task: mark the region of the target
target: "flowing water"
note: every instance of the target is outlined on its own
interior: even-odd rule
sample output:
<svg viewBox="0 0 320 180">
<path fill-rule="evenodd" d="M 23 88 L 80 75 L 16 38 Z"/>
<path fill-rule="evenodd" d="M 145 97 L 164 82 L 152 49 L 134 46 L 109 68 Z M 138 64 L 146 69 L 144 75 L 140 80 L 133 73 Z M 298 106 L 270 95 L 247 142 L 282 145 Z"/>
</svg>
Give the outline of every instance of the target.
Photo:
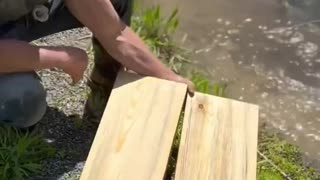
<svg viewBox="0 0 320 180">
<path fill-rule="evenodd" d="M 320 1 L 316 0 L 159 0 L 155 1 L 145 0 L 146 5 L 153 3 L 160 4 L 167 13 L 171 12 L 175 7 L 179 8 L 180 29 L 178 39 L 185 46 L 194 50 L 192 59 L 196 62 L 195 66 L 208 74 L 213 82 L 227 83 L 227 94 L 231 98 L 260 105 L 260 124 L 266 124 L 267 128 L 279 132 L 289 141 L 299 146 L 303 151 L 307 160 L 319 169 L 320 155 L 320 56 L 319 52 L 320 38 L 320 30 L 316 20 L 320 18 Z M 313 25 L 305 22 L 314 21 Z"/>
</svg>

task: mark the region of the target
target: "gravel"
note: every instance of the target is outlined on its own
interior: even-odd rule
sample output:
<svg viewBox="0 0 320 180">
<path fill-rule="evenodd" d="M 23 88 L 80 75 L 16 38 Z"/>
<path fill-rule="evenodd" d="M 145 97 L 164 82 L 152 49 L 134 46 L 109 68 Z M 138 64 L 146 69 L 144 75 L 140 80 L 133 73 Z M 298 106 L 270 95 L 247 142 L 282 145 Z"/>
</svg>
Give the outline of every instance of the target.
<svg viewBox="0 0 320 180">
<path fill-rule="evenodd" d="M 84 108 L 87 96 L 90 90 L 86 84 L 86 78 L 77 84 L 73 86 L 70 85 L 71 79 L 69 76 L 60 70 L 55 68 L 48 70 L 42 70 L 38 73 L 42 80 L 42 82 L 47 91 L 47 101 L 48 105 L 47 112 L 37 128 L 38 131 L 43 134 L 45 140 L 53 146 L 57 150 L 55 156 L 49 159 L 44 160 L 45 172 L 39 177 L 30 178 L 32 179 L 50 180 L 55 179 L 64 180 L 79 179 L 82 170 L 96 132 L 97 126 L 89 122 L 82 118 L 84 113 Z M 55 34 L 32 42 L 38 45 L 49 45 L 58 46 L 63 45 L 79 47 L 87 51 L 90 46 L 90 37 L 91 33 L 87 29 L 84 28 L 80 29 L 75 29 Z M 90 68 L 87 68 L 87 75 L 88 73 Z"/>
</svg>

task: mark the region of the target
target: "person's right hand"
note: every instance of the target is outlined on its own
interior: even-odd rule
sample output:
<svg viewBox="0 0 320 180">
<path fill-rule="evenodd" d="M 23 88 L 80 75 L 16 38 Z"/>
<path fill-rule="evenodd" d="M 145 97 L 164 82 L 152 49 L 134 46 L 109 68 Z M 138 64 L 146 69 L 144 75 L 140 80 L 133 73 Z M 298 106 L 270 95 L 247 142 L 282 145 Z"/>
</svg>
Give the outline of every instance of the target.
<svg viewBox="0 0 320 180">
<path fill-rule="evenodd" d="M 64 47 L 63 50 L 64 50 L 66 54 L 67 55 L 63 57 L 61 67 L 63 71 L 71 76 L 73 83 L 74 84 L 78 82 L 82 79 L 83 76 L 85 71 L 88 64 L 88 57 L 85 51 L 82 50 L 77 48 L 71 47 Z"/>
</svg>

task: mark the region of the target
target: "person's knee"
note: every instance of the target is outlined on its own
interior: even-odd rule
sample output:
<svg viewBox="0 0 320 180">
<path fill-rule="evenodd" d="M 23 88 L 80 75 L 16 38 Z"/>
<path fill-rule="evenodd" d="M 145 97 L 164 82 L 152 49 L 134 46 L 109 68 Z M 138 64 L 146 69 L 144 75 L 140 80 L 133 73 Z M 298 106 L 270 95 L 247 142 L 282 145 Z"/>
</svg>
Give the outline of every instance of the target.
<svg viewBox="0 0 320 180">
<path fill-rule="evenodd" d="M 0 123 L 4 123 L 16 127 L 21 128 L 25 128 L 33 125 L 40 121 L 44 114 L 46 110 L 46 93 L 37 76 L 33 73 L 21 73 L 17 74 L 4 75 L 0 76 Z"/>
</svg>

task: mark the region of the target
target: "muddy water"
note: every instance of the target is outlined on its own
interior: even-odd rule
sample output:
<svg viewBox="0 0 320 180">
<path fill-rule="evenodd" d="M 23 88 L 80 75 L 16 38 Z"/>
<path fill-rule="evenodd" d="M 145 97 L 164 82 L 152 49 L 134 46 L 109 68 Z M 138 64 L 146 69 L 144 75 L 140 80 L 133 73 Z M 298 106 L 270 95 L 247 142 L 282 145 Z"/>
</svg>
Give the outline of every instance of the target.
<svg viewBox="0 0 320 180">
<path fill-rule="evenodd" d="M 289 4 L 279 0 L 161 0 L 154 1 L 146 0 L 146 4 L 156 3 L 161 5 L 167 13 L 177 6 L 180 11 L 179 15 L 181 23 L 178 39 L 185 46 L 194 50 L 194 55 L 192 59 L 197 63 L 193 66 L 205 72 L 213 82 L 223 82 L 228 84 L 227 91 L 229 97 L 235 99 L 260 105 L 260 124 L 266 124 L 268 128 L 281 133 L 289 141 L 300 146 L 309 161 L 319 168 L 320 156 L 320 57 L 319 53 L 320 37 L 319 26 L 306 26 L 304 22 L 320 19 L 320 15 L 317 11 L 320 7 L 320 1 L 314 0 L 307 0 L 303 2 L 296 0 L 288 0 Z"/>
</svg>

